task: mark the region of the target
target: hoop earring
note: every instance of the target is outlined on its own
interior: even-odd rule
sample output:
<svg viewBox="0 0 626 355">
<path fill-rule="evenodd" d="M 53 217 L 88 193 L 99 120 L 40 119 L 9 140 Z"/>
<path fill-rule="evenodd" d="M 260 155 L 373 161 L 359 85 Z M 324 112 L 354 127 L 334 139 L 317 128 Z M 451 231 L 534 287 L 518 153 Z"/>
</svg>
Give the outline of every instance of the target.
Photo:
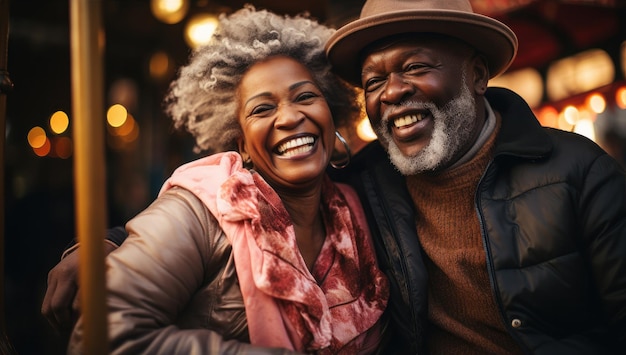
<svg viewBox="0 0 626 355">
<path fill-rule="evenodd" d="M 248 170 L 253 170 L 254 166 L 254 164 L 252 162 L 251 158 L 248 157 L 244 162 L 243 167 Z"/>
<path fill-rule="evenodd" d="M 331 159 L 330 163 L 331 167 L 335 168 L 336 169 L 342 169 L 348 166 L 351 160 L 351 151 L 349 146 L 345 139 L 344 139 L 338 131 L 334 131 L 337 138 L 343 145 L 346 151 L 346 157 L 342 160 L 337 162 L 333 162 Z"/>
<path fill-rule="evenodd" d="M 250 170 L 254 167 L 253 166 L 250 156 L 245 157 L 245 159 L 242 155 L 242 162 L 243 168 L 248 169 L 246 170 Z M 240 154 L 241 156 L 241 153 Z"/>
</svg>

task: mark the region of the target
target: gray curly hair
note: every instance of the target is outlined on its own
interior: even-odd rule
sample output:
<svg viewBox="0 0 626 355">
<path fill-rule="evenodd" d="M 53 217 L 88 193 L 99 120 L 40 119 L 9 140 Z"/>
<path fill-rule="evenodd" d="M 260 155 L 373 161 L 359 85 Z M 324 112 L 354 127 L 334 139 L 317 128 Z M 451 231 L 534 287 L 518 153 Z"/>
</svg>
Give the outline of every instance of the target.
<svg viewBox="0 0 626 355">
<path fill-rule="evenodd" d="M 176 128 L 185 128 L 196 140 L 196 152 L 204 151 L 213 152 L 237 149 L 237 139 L 243 134 L 237 118 L 237 105 L 236 90 L 247 69 L 254 64 L 271 56 L 284 55 L 291 57 L 305 65 L 309 70 L 328 103 L 336 125 L 343 126 L 358 118 L 361 112 L 356 89 L 332 74 L 324 50 L 324 45 L 334 30 L 318 23 L 304 14 L 295 16 L 280 16 L 265 10 L 257 10 L 249 5 L 229 15 L 221 14 L 218 29 L 208 44 L 198 49 L 191 54 L 189 63 L 180 69 L 178 76 L 171 84 L 164 103 L 166 112 L 172 119 Z"/>
</svg>

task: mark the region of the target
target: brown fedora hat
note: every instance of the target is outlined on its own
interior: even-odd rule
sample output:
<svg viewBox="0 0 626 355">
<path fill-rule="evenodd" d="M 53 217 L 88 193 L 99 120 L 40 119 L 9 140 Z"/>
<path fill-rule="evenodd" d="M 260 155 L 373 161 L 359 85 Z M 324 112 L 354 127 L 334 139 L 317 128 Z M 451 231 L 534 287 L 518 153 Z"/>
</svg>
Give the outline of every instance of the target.
<svg viewBox="0 0 626 355">
<path fill-rule="evenodd" d="M 491 78 L 503 72 L 510 66 L 516 54 L 518 45 L 517 38 L 509 27 L 497 20 L 480 14 L 474 13 L 469 0 L 367 0 L 362 9 L 359 19 L 349 23 L 337 30 L 326 43 L 326 53 L 336 73 L 351 83 L 361 86 L 360 63 L 360 54 L 363 49 L 377 40 L 390 36 L 406 33 L 437 33 L 451 36 L 464 41 L 486 56 Z"/>
</svg>

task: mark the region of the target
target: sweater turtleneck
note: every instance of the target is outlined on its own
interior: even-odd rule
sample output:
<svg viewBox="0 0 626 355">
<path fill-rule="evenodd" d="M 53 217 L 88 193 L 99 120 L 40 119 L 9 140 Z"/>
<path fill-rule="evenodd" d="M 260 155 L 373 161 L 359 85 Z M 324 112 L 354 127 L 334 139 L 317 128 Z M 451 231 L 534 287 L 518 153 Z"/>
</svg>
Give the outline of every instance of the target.
<svg viewBox="0 0 626 355">
<path fill-rule="evenodd" d="M 491 133 L 474 156 L 464 162 L 438 174 L 420 174 L 407 177 L 407 185 L 417 211 L 416 224 L 420 243 L 427 257 L 426 265 L 429 275 L 429 306 L 428 313 L 430 328 L 426 337 L 429 353 L 444 354 L 475 354 L 495 353 L 502 354 L 519 352 L 519 348 L 507 331 L 497 308 L 491 288 L 486 263 L 486 256 L 474 201 L 478 183 L 493 155 L 495 140 L 500 127 L 499 118 L 491 117 L 497 121 Z"/>
</svg>

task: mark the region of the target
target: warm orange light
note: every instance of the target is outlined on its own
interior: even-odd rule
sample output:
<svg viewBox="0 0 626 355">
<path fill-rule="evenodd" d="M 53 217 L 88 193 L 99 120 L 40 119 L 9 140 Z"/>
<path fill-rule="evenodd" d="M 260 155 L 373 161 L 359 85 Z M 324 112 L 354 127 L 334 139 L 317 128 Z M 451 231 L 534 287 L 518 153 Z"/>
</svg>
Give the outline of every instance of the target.
<svg viewBox="0 0 626 355">
<path fill-rule="evenodd" d="M 57 111 L 51 116 L 49 121 L 50 127 L 53 133 L 58 134 L 65 132 L 69 125 L 69 120 L 68 116 L 65 112 L 61 111 Z"/>
<path fill-rule="evenodd" d="M 127 149 L 131 146 L 129 145 L 138 139 L 140 131 L 139 126 L 137 122 L 131 114 L 129 114 L 127 120 L 122 126 L 118 127 L 110 127 L 110 125 L 108 129 L 109 133 L 114 137 L 108 142 L 110 147 L 115 150 L 121 151 Z"/>
<path fill-rule="evenodd" d="M 571 125 L 575 125 L 578 121 L 580 117 L 579 112 L 579 110 L 575 107 L 570 105 L 566 107 L 565 107 L 563 111 L 563 114 L 566 121 Z"/>
<path fill-rule="evenodd" d="M 356 128 L 357 130 L 357 134 L 362 140 L 367 142 L 375 140 L 377 137 L 373 130 L 371 126 L 368 118 L 366 117 L 359 122 Z"/>
<path fill-rule="evenodd" d="M 170 24 L 174 24 L 179 22 L 183 19 L 186 14 L 188 10 L 189 5 L 188 0 L 151 0 L 151 10 L 153 15 L 159 20 L 165 23 Z"/>
<path fill-rule="evenodd" d="M 595 131 L 593 121 L 587 118 L 583 118 L 579 120 L 574 128 L 574 132 L 582 135 L 585 136 L 593 141 L 596 141 Z"/>
<path fill-rule="evenodd" d="M 557 127 L 555 127 L 562 130 L 571 131 L 573 128 L 573 124 L 570 123 L 566 118 L 565 110 L 564 110 L 559 113 Z"/>
<path fill-rule="evenodd" d="M 524 98 L 531 108 L 539 106 L 543 97 L 543 80 L 541 74 L 535 68 L 526 68 L 515 71 L 506 73 L 490 80 L 488 85 L 491 87 L 502 87 L 510 89 L 514 91 Z"/>
<path fill-rule="evenodd" d="M 579 118 L 577 123 L 582 120 L 586 120 L 592 122 L 592 123 L 596 121 L 597 117 L 597 113 L 590 109 L 586 108 L 581 108 L 579 111 Z"/>
<path fill-rule="evenodd" d="M 43 147 L 47 141 L 47 137 L 45 132 L 43 128 L 42 128 L 38 126 L 32 128 L 29 132 L 27 136 L 27 139 L 29 144 L 33 149 L 37 149 Z"/>
<path fill-rule="evenodd" d="M 615 97 L 617 106 L 621 108 L 622 109 L 626 109 L 626 86 L 621 86 L 623 87 L 619 87 L 616 91 Z"/>
<path fill-rule="evenodd" d="M 586 106 L 592 111 L 597 114 L 603 113 L 606 108 L 606 101 L 603 95 L 599 93 L 595 93 L 590 95 L 589 95 L 586 100 Z"/>
<path fill-rule="evenodd" d="M 119 127 L 123 125 L 127 119 L 128 113 L 126 109 L 123 105 L 119 104 L 115 104 L 110 107 L 107 112 L 107 122 L 113 127 Z"/>
<path fill-rule="evenodd" d="M 601 86 L 610 84 L 614 80 L 615 72 L 613 61 L 606 51 L 599 49 L 591 49 L 558 61 L 549 66 L 547 73 L 547 83 L 546 85 L 548 97 L 554 101 L 563 99 L 570 96 L 592 90 Z"/>
<path fill-rule="evenodd" d="M 538 119 L 541 125 L 547 127 L 558 128 L 558 124 L 559 114 L 555 107 L 549 106 L 545 106 L 539 111 L 538 115 Z"/>
<path fill-rule="evenodd" d="M 122 137 L 130 135 L 133 130 L 135 130 L 136 122 L 136 121 L 132 115 L 128 115 L 128 117 L 124 124 L 120 126 L 115 128 L 115 135 L 118 136 Z"/>
<path fill-rule="evenodd" d="M 167 78 L 172 71 L 173 66 L 169 57 L 167 53 L 160 51 L 155 53 L 150 57 L 149 66 L 149 72 L 151 77 L 158 80 Z"/>
<path fill-rule="evenodd" d="M 36 155 L 42 157 L 47 156 L 50 152 L 51 148 L 51 144 L 49 139 L 46 138 L 48 137 L 44 137 L 45 139 L 44 143 L 41 146 L 37 147 L 33 147 L 33 150 Z"/>
<path fill-rule="evenodd" d="M 205 13 L 196 15 L 189 20 L 186 26 L 184 36 L 186 43 L 192 48 L 197 48 L 208 43 L 212 36 L 218 25 L 218 20 L 216 16 L 212 14 Z"/>
<path fill-rule="evenodd" d="M 140 131 L 139 127 L 137 124 L 133 124 L 131 130 L 126 134 L 120 137 L 124 142 L 129 143 L 136 141 L 138 139 Z"/>
</svg>

